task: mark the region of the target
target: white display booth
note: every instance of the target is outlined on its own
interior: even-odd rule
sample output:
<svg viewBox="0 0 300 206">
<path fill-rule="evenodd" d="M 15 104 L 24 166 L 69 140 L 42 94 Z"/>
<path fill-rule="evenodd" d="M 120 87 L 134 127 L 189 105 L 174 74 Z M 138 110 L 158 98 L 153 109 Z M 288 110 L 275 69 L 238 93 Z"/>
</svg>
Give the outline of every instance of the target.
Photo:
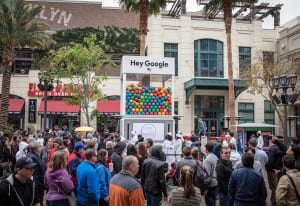
<svg viewBox="0 0 300 206">
<path fill-rule="evenodd" d="M 169 132 L 174 133 L 175 128 L 174 121 L 174 90 L 175 58 L 140 56 L 123 56 L 121 66 L 121 100 L 120 109 L 121 113 L 120 130 L 122 136 L 130 140 L 132 130 L 137 134 L 141 134 L 145 138 L 151 138 L 156 142 L 163 142 L 165 135 Z M 147 85 L 142 84 L 142 79 L 147 79 Z"/>
</svg>

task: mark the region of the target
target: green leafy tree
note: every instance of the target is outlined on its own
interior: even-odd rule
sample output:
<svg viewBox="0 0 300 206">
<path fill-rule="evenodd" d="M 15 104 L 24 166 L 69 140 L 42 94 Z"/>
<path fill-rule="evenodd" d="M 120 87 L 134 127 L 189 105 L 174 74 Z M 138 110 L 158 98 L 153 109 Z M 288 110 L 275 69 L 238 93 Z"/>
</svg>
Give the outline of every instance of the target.
<svg viewBox="0 0 300 206">
<path fill-rule="evenodd" d="M 12 66 L 15 59 L 15 48 L 21 48 L 28 47 L 33 49 L 38 48 L 44 48 L 48 46 L 51 42 L 51 38 L 50 34 L 46 32 L 48 26 L 34 17 L 43 9 L 40 7 L 36 7 L 31 9 L 25 4 L 25 0 L 0 0 L 0 44 L 2 51 L 2 58 L 0 66 L 3 74 L 2 78 L 1 99 L 0 125 L 8 125 L 8 114 L 9 98 L 11 82 Z"/>
<path fill-rule="evenodd" d="M 96 42 L 96 35 L 92 35 L 91 37 L 86 37 L 83 44 L 71 42 L 70 45 L 61 47 L 57 50 L 51 50 L 48 57 L 42 60 L 42 64 L 43 64 L 49 67 L 49 72 L 52 77 L 55 77 L 59 80 L 64 79 L 70 82 L 65 89 L 74 94 L 71 98 L 65 98 L 65 101 L 72 105 L 80 105 L 81 109 L 85 114 L 87 125 L 90 126 L 89 109 L 89 103 L 92 101 L 103 98 L 103 93 L 99 88 L 103 85 L 107 75 L 96 76 L 93 74 L 101 72 L 101 69 L 106 65 L 115 66 L 113 62 L 105 55 L 103 49 L 105 46 L 100 42 Z"/>
<path fill-rule="evenodd" d="M 148 17 L 151 15 L 155 15 L 159 13 L 161 8 L 165 8 L 166 6 L 167 1 L 165 0 L 119 0 L 119 3 L 121 7 L 122 8 L 126 11 L 135 13 L 139 13 L 139 17 L 140 21 L 139 25 L 140 39 L 140 55 L 143 56 L 145 55 L 145 40 L 147 35 L 148 29 Z"/>
<path fill-rule="evenodd" d="M 225 29 L 227 46 L 227 58 L 228 66 L 227 64 L 228 72 L 229 102 L 230 125 L 234 125 L 235 123 L 235 104 L 234 85 L 233 72 L 232 51 L 232 41 L 231 37 L 232 17 L 232 11 L 235 5 L 239 3 L 253 3 L 257 1 L 258 0 L 210 0 L 207 5 L 205 5 L 204 9 L 206 13 L 211 10 L 215 11 L 219 10 L 223 10 L 224 16 Z M 197 0 L 198 3 L 200 3 L 204 0 Z"/>
</svg>

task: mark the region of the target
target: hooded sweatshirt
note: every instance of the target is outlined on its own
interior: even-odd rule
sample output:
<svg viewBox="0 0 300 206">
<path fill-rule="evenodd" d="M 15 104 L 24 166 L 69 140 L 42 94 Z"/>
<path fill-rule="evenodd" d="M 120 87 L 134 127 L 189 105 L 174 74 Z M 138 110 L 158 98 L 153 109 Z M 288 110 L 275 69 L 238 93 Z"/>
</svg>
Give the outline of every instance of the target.
<svg viewBox="0 0 300 206">
<path fill-rule="evenodd" d="M 69 194 L 74 190 L 74 186 L 71 177 L 68 173 L 66 169 L 57 169 L 50 173 L 47 169 L 44 179 L 44 185 L 48 190 L 46 197 L 46 200 L 53 201 L 51 200 L 56 200 L 67 199 L 66 195 L 64 194 Z M 63 189 L 63 191 L 60 190 Z"/>
<path fill-rule="evenodd" d="M 28 147 L 28 144 L 27 143 L 22 141 L 22 142 L 19 143 L 19 150 L 16 154 L 16 160 L 20 159 L 21 157 L 25 157 L 27 152 L 27 151 L 24 149 Z"/>
</svg>

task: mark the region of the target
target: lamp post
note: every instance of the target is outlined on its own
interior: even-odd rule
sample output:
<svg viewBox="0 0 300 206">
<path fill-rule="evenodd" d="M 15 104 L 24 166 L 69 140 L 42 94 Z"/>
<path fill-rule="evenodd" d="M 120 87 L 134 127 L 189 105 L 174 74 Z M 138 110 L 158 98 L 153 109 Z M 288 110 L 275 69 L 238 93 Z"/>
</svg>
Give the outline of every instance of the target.
<svg viewBox="0 0 300 206">
<path fill-rule="evenodd" d="M 39 81 L 38 88 L 42 91 L 44 91 L 44 103 L 43 120 L 43 131 L 44 129 L 44 132 L 47 127 L 47 105 L 48 91 L 52 91 L 54 88 L 53 83 L 53 79 L 49 78 L 47 78 L 47 76 L 45 72 L 39 72 L 38 75 Z"/>
<path fill-rule="evenodd" d="M 288 146 L 287 131 L 287 122 L 288 114 L 287 109 L 289 104 L 293 104 L 297 99 L 298 98 L 298 94 L 293 92 L 297 82 L 297 76 L 295 75 L 286 76 L 288 75 L 282 75 L 279 77 L 275 76 L 272 80 L 273 86 L 275 90 L 276 94 L 272 96 L 273 100 L 278 104 L 283 106 L 283 121 L 284 121 L 282 125 L 283 129 L 283 136 L 284 144 Z M 292 89 L 292 94 L 288 94 L 288 89 Z M 278 98 L 277 94 L 280 89 L 281 91 Z"/>
<path fill-rule="evenodd" d="M 229 124 L 230 120 L 230 116 L 228 115 L 226 115 L 222 118 L 225 118 L 223 119 L 227 121 L 227 129 L 229 132 L 230 124 L 229 126 L 230 122 Z"/>
</svg>

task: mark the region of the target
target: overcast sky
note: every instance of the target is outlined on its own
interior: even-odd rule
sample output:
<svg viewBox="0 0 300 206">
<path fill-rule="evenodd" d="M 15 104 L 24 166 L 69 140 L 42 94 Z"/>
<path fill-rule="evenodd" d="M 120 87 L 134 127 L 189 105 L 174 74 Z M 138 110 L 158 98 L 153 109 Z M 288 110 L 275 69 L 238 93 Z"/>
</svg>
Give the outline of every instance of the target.
<svg viewBox="0 0 300 206">
<path fill-rule="evenodd" d="M 283 3 L 283 5 L 281 11 L 281 25 L 300 15 L 300 0 L 259 0 L 259 2 L 268 2 L 271 4 L 268 6 L 273 6 L 279 3 Z M 196 0 L 187 0 L 187 10 L 190 11 L 197 11 L 197 7 Z M 118 7 L 118 0 L 102 0 L 102 5 L 105 6 L 111 6 Z M 263 26 L 265 28 L 271 28 L 273 24 L 273 18 L 270 17 L 265 19 L 265 22 Z M 87 0 L 90 1 L 100 1 L 98 0 Z"/>
</svg>

